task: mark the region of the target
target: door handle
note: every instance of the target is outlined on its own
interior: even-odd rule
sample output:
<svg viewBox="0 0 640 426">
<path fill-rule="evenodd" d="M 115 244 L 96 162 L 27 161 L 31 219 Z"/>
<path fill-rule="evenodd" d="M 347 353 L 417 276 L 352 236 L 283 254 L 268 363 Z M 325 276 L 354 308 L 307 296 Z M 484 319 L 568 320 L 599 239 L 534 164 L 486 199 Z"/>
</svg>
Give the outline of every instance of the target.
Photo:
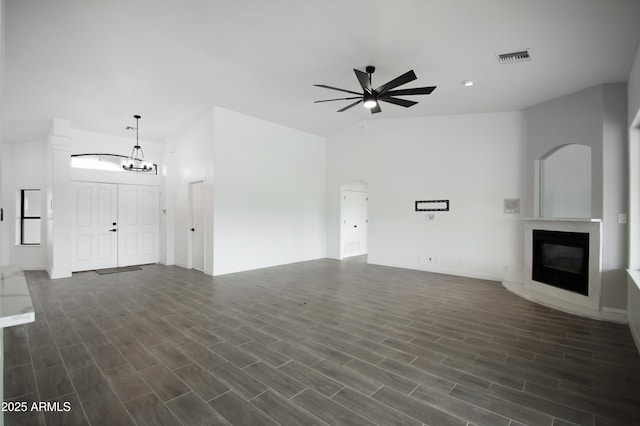
<svg viewBox="0 0 640 426">
<path fill-rule="evenodd" d="M 117 229 L 114 228 L 114 229 L 109 230 L 109 232 L 117 232 Z"/>
<path fill-rule="evenodd" d="M 352 226 L 355 228 L 357 228 L 357 225 Z"/>
<path fill-rule="evenodd" d="M 189 229 L 193 232 L 195 231 L 195 228 L 193 228 Z"/>
</svg>

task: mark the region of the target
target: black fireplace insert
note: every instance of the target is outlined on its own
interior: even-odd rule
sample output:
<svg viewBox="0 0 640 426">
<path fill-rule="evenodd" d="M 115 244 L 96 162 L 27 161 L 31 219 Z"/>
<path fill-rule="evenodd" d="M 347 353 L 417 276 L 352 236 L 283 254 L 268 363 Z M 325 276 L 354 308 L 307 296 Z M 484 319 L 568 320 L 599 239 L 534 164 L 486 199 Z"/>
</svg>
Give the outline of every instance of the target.
<svg viewBox="0 0 640 426">
<path fill-rule="evenodd" d="M 589 233 L 565 232 L 541 230 L 533 230 L 532 280 L 544 283 L 566 290 L 588 296 L 589 244 Z"/>
</svg>

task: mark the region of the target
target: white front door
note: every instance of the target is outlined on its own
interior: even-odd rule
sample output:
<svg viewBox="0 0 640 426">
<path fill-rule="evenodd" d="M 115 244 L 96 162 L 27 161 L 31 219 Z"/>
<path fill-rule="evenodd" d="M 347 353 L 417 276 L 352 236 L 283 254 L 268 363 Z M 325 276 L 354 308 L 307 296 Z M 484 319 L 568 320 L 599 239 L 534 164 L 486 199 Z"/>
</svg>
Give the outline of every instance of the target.
<svg viewBox="0 0 640 426">
<path fill-rule="evenodd" d="M 117 201 L 118 193 L 116 184 L 72 183 L 74 205 L 71 217 L 71 271 L 77 271 L 116 267 L 118 263 L 117 208 Z"/>
<path fill-rule="evenodd" d="M 126 185 L 118 185 L 118 266 L 125 266 L 155 263 L 159 262 L 159 192 L 158 187 Z"/>
<path fill-rule="evenodd" d="M 361 255 L 367 253 L 368 225 L 368 197 L 366 192 L 350 190 L 343 190 L 342 213 L 343 218 L 342 231 L 343 257 Z"/>
<path fill-rule="evenodd" d="M 197 270 L 204 271 L 205 264 L 204 263 L 204 182 L 195 182 L 191 184 L 192 224 L 191 230 L 192 238 L 192 268 Z"/>
<path fill-rule="evenodd" d="M 72 182 L 74 207 L 71 219 L 71 268 L 73 272 L 159 262 L 159 192 L 158 187 Z"/>
</svg>

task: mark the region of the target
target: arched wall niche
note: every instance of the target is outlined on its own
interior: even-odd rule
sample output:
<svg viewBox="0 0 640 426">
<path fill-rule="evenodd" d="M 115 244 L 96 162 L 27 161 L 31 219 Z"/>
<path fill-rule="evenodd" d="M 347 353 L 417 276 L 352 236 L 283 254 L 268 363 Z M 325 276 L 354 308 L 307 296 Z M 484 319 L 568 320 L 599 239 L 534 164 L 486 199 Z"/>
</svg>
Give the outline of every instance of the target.
<svg viewBox="0 0 640 426">
<path fill-rule="evenodd" d="M 545 218 L 592 218 L 591 202 L 592 186 L 591 146 L 579 144 L 566 144 L 557 147 L 545 154 L 540 160 L 539 177 L 539 216 Z"/>
</svg>

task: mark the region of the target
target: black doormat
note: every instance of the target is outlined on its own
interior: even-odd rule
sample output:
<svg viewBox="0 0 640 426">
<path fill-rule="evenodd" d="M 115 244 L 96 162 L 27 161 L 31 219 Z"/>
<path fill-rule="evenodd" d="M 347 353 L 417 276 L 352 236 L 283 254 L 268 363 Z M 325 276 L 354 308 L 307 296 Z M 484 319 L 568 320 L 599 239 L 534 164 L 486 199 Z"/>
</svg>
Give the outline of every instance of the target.
<svg viewBox="0 0 640 426">
<path fill-rule="evenodd" d="M 140 270 L 143 269 L 137 266 L 128 266 L 126 267 L 121 267 L 111 268 L 101 269 L 95 270 L 95 272 L 101 275 L 111 274 L 116 273 L 132 271 Z"/>
</svg>

